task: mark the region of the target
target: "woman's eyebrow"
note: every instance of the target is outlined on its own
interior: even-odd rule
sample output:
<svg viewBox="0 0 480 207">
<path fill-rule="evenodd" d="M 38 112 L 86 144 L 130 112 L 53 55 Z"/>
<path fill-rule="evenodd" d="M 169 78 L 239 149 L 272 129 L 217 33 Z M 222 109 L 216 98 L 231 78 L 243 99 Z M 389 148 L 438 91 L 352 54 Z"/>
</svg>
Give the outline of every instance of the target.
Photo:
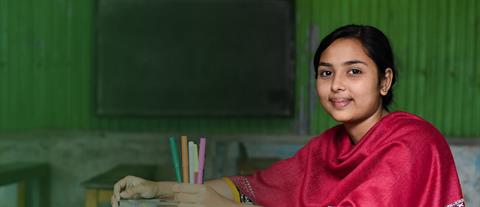
<svg viewBox="0 0 480 207">
<path fill-rule="evenodd" d="M 333 65 L 329 63 L 324 62 L 320 62 L 319 65 L 319 66 L 332 67 Z"/>
<path fill-rule="evenodd" d="M 344 65 L 348 65 L 359 64 L 363 64 L 367 66 L 369 65 L 365 62 L 358 60 L 349 60 L 351 61 L 347 61 L 342 64 Z"/>
</svg>

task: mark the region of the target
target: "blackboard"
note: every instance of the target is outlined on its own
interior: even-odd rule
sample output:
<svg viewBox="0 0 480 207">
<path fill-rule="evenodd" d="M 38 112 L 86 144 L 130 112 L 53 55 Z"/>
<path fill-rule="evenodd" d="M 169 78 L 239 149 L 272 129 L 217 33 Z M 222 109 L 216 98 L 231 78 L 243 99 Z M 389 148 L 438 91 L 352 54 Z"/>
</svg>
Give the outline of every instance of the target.
<svg viewBox="0 0 480 207">
<path fill-rule="evenodd" d="M 293 114 L 294 92 L 294 27 L 292 2 L 287 0 L 97 0 L 95 26 L 96 113 L 100 115 L 169 116 L 289 116 Z"/>
</svg>

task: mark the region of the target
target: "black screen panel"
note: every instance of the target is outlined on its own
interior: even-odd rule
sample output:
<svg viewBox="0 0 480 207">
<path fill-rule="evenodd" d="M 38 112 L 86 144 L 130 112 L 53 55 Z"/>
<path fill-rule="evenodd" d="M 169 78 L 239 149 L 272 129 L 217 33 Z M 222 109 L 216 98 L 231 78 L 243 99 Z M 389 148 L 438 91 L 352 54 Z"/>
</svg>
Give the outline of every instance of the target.
<svg viewBox="0 0 480 207">
<path fill-rule="evenodd" d="M 293 112 L 294 66 L 292 58 L 294 53 L 292 11 L 291 2 L 283 0 L 264 0 L 194 1 L 138 0 L 98 0 L 96 24 L 97 113 L 107 115 L 214 116 L 290 116 Z"/>
</svg>

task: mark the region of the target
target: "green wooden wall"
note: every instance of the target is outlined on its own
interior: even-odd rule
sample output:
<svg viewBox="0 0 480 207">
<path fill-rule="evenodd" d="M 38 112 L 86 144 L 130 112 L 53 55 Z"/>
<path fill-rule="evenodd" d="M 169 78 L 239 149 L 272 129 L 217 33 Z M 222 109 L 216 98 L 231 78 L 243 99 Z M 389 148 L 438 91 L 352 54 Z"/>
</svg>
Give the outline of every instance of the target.
<svg viewBox="0 0 480 207">
<path fill-rule="evenodd" d="M 19 0 L 0 0 L 0 101 L 0 131 L 13 131 L 53 129 L 143 131 L 187 133 L 291 133 L 294 126 L 294 118 L 252 118 L 204 118 L 200 117 L 184 118 L 159 118 L 115 117 L 105 118 L 97 117 L 93 111 L 93 60 L 93 21 L 95 1 L 91 0 L 80 1 L 74 0 Z"/>
<path fill-rule="evenodd" d="M 312 1 L 313 24 L 319 28 L 319 36 L 323 37 L 330 31 L 341 25 L 350 23 L 365 24 L 370 24 L 378 27 L 386 33 L 390 38 L 394 48 L 399 74 L 398 84 L 395 88 L 394 109 L 403 110 L 415 113 L 430 121 L 448 136 L 471 137 L 480 135 L 480 41 L 478 37 L 480 30 L 480 2 L 473 0 L 462 0 L 458 1 L 444 0 L 407 0 L 403 1 L 387 0 L 351 0 L 347 1 Z M 329 125 L 333 122 L 325 118 L 321 109 L 316 109 L 311 123 L 316 132 L 322 131 L 324 125 Z"/>
<path fill-rule="evenodd" d="M 93 113 L 93 32 L 94 0 L 0 0 L 0 132 L 35 130 L 101 130 L 193 133 L 245 133 L 252 134 L 317 133 L 335 124 L 320 108 L 312 86 L 311 57 L 320 38 L 338 26 L 349 23 L 373 24 L 385 31 L 393 43 L 400 73 L 396 93 L 394 108 L 413 112 L 429 120 L 449 136 L 480 136 L 480 110 L 480 73 L 475 69 L 480 67 L 479 41 L 475 37 L 479 33 L 480 15 L 475 12 L 480 10 L 480 4 L 474 0 L 451 1 L 445 0 L 403 1 L 385 0 L 345 0 L 340 1 L 296 0 L 297 43 L 296 76 L 296 115 L 292 118 L 154 118 L 122 117 L 100 118 Z"/>
</svg>

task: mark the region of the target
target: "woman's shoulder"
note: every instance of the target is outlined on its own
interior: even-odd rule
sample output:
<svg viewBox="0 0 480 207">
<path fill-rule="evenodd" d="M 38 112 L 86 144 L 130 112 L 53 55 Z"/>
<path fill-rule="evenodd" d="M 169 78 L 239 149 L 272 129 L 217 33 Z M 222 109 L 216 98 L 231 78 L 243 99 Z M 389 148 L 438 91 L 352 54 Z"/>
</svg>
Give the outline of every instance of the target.
<svg viewBox="0 0 480 207">
<path fill-rule="evenodd" d="M 422 118 L 416 115 L 406 112 L 400 111 L 396 111 L 398 112 L 393 112 L 386 116 L 381 122 L 381 127 L 385 133 L 389 135 L 390 139 L 393 141 L 397 141 L 412 142 L 416 144 L 426 144 L 439 143 L 443 144 L 446 143 L 445 139 L 436 127 L 429 122 Z"/>
<path fill-rule="evenodd" d="M 434 131 L 438 131 L 432 124 L 419 116 L 411 113 L 401 111 L 397 111 L 391 113 L 384 117 L 384 119 L 380 121 L 386 127 L 391 129 L 392 130 L 419 130 Z"/>
</svg>

